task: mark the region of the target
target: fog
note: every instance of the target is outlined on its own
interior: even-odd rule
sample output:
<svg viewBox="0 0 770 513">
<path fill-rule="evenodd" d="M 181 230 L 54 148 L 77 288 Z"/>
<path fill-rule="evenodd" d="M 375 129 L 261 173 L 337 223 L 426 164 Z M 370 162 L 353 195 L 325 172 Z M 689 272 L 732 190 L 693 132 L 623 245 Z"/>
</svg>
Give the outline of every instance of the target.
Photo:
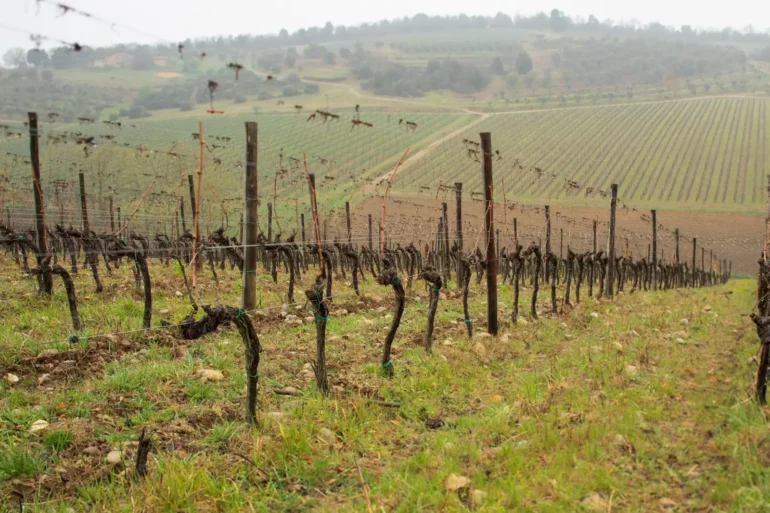
<svg viewBox="0 0 770 513">
<path fill-rule="evenodd" d="M 240 0 L 219 0 L 213 3 L 196 0 L 135 0 L 129 1 L 75 0 L 67 5 L 98 16 L 99 20 L 89 19 L 71 12 L 65 14 L 53 3 L 30 0 L 2 0 L 4 14 L 0 23 L 0 54 L 12 47 L 32 48 L 29 34 L 33 33 L 58 40 L 90 46 L 101 46 L 134 42 L 154 44 L 207 36 L 276 33 L 283 27 L 291 32 L 304 27 L 321 26 L 330 20 L 334 25 L 349 25 L 395 18 L 422 13 L 430 15 L 492 15 L 501 11 L 511 15 L 533 13 L 557 8 L 572 17 L 593 15 L 600 19 L 644 24 L 655 22 L 677 27 L 686 24 L 696 28 L 731 28 L 764 31 L 770 23 L 770 3 L 747 0 L 735 0 L 727 4 L 673 0 L 649 0 L 638 3 L 603 0 L 563 0 L 556 4 L 546 4 L 541 1 L 524 0 L 516 2 L 491 0 L 482 5 L 454 0 L 393 0 L 386 2 L 287 0 L 279 2 L 252 2 Z M 55 41 L 43 41 L 43 47 L 55 46 Z"/>
</svg>

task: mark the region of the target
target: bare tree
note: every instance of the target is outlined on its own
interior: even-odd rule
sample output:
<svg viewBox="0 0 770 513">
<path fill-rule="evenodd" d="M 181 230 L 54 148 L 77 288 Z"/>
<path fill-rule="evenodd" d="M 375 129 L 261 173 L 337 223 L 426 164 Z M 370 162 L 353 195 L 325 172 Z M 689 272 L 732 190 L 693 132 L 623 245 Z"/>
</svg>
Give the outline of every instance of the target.
<svg viewBox="0 0 770 513">
<path fill-rule="evenodd" d="M 7 50 L 3 56 L 3 61 L 7 67 L 18 67 L 24 65 L 26 62 L 26 53 L 24 49 L 19 47 Z"/>
</svg>

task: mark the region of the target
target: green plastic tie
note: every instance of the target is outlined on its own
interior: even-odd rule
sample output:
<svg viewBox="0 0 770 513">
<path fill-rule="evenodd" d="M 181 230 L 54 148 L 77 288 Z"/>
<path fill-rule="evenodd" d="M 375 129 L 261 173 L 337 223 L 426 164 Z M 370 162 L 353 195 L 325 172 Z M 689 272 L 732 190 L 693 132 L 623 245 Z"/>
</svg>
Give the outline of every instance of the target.
<svg viewBox="0 0 770 513">
<path fill-rule="evenodd" d="M 328 316 L 324 317 L 320 316 L 316 316 L 315 319 L 315 320 L 320 321 L 328 321 L 330 317 Z"/>
<path fill-rule="evenodd" d="M 236 316 L 236 319 L 239 319 L 245 315 L 245 311 L 241 309 L 238 309 Z"/>
<path fill-rule="evenodd" d="M 255 269 L 253 270 L 245 270 L 242 272 L 247 273 L 255 273 L 258 271 Z"/>
<path fill-rule="evenodd" d="M 68 339 L 69 343 L 71 344 L 75 344 L 79 342 L 79 339 L 77 335 L 75 334 L 71 334 Z"/>
<path fill-rule="evenodd" d="M 440 293 L 440 288 L 435 288 L 431 287 L 431 290 L 438 293 L 439 291 Z"/>
<path fill-rule="evenodd" d="M 394 283 L 396 285 L 397 285 L 401 283 L 400 278 L 399 276 L 396 276 Z"/>
<path fill-rule="evenodd" d="M 246 371 L 246 376 L 251 378 L 253 379 L 257 379 L 258 377 L 258 372 L 254 372 L 256 373 L 253 375 L 252 375 L 247 372 Z"/>
<path fill-rule="evenodd" d="M 470 319 L 466 319 L 464 322 L 467 324 L 470 324 L 471 322 L 471 320 Z"/>
<path fill-rule="evenodd" d="M 382 364 L 382 368 L 385 369 L 392 366 L 392 362 L 391 361 L 385 362 L 387 363 Z"/>
</svg>

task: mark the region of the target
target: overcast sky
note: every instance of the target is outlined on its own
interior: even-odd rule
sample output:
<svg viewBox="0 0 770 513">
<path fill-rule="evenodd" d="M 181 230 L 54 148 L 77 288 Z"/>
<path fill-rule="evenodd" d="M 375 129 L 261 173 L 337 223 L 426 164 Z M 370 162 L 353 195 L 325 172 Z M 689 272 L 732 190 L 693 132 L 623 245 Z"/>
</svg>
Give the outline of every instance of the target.
<svg viewBox="0 0 770 513">
<path fill-rule="evenodd" d="M 729 2 L 715 2 L 672 0 L 645 0 L 634 2 L 611 0 L 563 0 L 553 4 L 530 0 L 511 1 L 489 0 L 482 4 L 456 0 L 390 0 L 386 1 L 336 0 L 289 0 L 273 1 L 247 0 L 61 0 L 67 4 L 121 25 L 114 28 L 70 13 L 62 16 L 55 4 L 33 0 L 0 0 L 3 5 L 3 15 L 0 19 L 0 54 L 15 46 L 30 49 L 29 32 L 90 46 L 98 46 L 131 42 L 153 43 L 178 41 L 203 36 L 276 33 L 282 28 L 292 31 L 308 26 L 321 26 L 326 22 L 349 25 L 424 13 L 429 15 L 472 14 L 493 15 L 498 12 L 528 14 L 556 7 L 571 16 L 592 14 L 601 20 L 653 22 L 676 26 L 687 24 L 700 28 L 729 26 L 740 30 L 752 23 L 758 32 L 770 27 L 770 2 L 759 0 L 733 0 Z"/>
</svg>

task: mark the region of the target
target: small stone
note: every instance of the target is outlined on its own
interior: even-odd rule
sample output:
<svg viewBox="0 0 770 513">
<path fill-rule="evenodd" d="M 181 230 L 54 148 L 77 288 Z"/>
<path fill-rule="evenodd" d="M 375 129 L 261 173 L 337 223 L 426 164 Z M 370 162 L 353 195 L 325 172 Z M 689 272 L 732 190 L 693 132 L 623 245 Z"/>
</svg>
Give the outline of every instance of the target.
<svg viewBox="0 0 770 513">
<path fill-rule="evenodd" d="M 373 296 L 370 298 L 373 303 L 381 303 L 383 300 L 383 298 L 379 296 Z"/>
<path fill-rule="evenodd" d="M 636 375 L 637 373 L 637 367 L 633 365 L 628 365 L 625 369 L 626 374 L 631 375 Z"/>
<path fill-rule="evenodd" d="M 224 375 L 221 371 L 212 369 L 202 369 L 198 371 L 198 376 L 204 381 L 220 381 L 224 379 Z"/>
<path fill-rule="evenodd" d="M 335 335 L 326 339 L 327 342 L 332 342 L 332 343 L 336 342 L 340 342 L 342 339 L 343 338 L 338 335 Z M 306 366 L 311 364 L 308 363 L 304 364 L 306 365 Z M 307 368 L 311 368 L 313 367 L 309 367 Z"/>
<path fill-rule="evenodd" d="M 374 326 L 375 324 L 375 322 L 369 319 L 362 319 L 359 321 L 361 326 L 368 327 Z"/>
<path fill-rule="evenodd" d="M 11 373 L 7 373 L 4 377 L 5 381 L 11 384 L 15 384 L 19 382 L 20 378 L 16 375 Z"/>
<path fill-rule="evenodd" d="M 677 503 L 671 499 L 666 497 L 664 497 L 658 500 L 660 505 L 663 509 L 672 509 L 676 507 Z"/>
<path fill-rule="evenodd" d="M 344 387 L 343 387 L 339 385 L 335 385 L 333 386 L 332 387 L 332 391 L 338 393 L 344 393 L 345 390 Z"/>
<path fill-rule="evenodd" d="M 106 457 L 106 462 L 111 465 L 116 465 L 121 463 L 123 456 L 122 452 L 117 450 L 113 450 L 108 453 Z"/>
<path fill-rule="evenodd" d="M 464 476 L 459 476 L 453 473 L 448 476 L 445 486 L 447 491 L 453 492 L 466 487 L 470 484 L 470 480 Z"/>
<path fill-rule="evenodd" d="M 348 315 L 348 311 L 345 309 L 343 308 L 336 311 L 336 315 L 339 316 L 341 316 Z"/>
<path fill-rule="evenodd" d="M 476 489 L 471 492 L 470 499 L 471 503 L 475 506 L 479 506 L 486 500 L 488 493 L 481 490 Z"/>
<path fill-rule="evenodd" d="M 503 400 L 503 396 L 498 394 L 494 394 L 494 395 L 488 397 L 488 402 L 493 403 L 501 403 Z"/>
<path fill-rule="evenodd" d="M 322 441 L 329 445 L 334 445 L 336 442 L 336 435 L 329 429 L 324 427 L 319 430 L 318 438 Z"/>
<path fill-rule="evenodd" d="M 684 339 L 680 338 L 677 338 L 675 342 L 678 344 L 685 344 L 685 343 Z"/>
<path fill-rule="evenodd" d="M 592 493 L 580 501 L 583 507 L 590 511 L 602 512 L 603 513 L 607 511 L 609 507 L 607 500 L 603 499 L 600 495 L 596 493 Z"/>
<path fill-rule="evenodd" d="M 306 322 L 314 322 L 315 318 L 312 316 L 308 316 L 304 318 L 305 323 Z"/>
<path fill-rule="evenodd" d="M 680 325 L 684 325 L 683 326 L 689 325 L 689 319 L 685 318 L 684 318 L 680 320 Z"/>
<path fill-rule="evenodd" d="M 33 422 L 30 428 L 30 432 L 36 432 L 44 430 L 48 427 L 49 423 L 47 421 L 43 420 L 38 420 L 34 422 Z"/>
<path fill-rule="evenodd" d="M 482 358 L 486 357 L 487 352 L 485 347 L 481 342 L 477 342 L 473 347 L 473 350 L 476 355 Z"/>
<path fill-rule="evenodd" d="M 56 466 L 54 469 L 54 471 L 58 474 L 65 474 L 68 472 L 67 469 L 62 466 Z"/>
<path fill-rule="evenodd" d="M 711 307 L 709 305 L 705 305 L 707 306 L 704 306 L 703 311 L 705 313 L 707 313 L 711 311 Z"/>
<path fill-rule="evenodd" d="M 312 364 L 308 362 L 304 364 L 302 368 L 304 370 L 308 370 L 312 371 Z M 330 336 L 329 341 L 331 341 L 336 338 L 337 340 L 334 341 L 340 340 L 340 337 L 331 337 Z"/>
<path fill-rule="evenodd" d="M 283 389 L 283 391 L 284 393 L 290 395 L 297 395 L 299 392 L 300 391 L 296 388 L 291 386 L 288 386 Z"/>
<path fill-rule="evenodd" d="M 567 324 L 565 322 L 561 322 L 560 325 L 561 327 L 565 329 L 568 328 Z"/>
<path fill-rule="evenodd" d="M 183 297 L 183 293 L 180 291 L 175 291 L 175 296 L 178 297 Z"/>
<path fill-rule="evenodd" d="M 603 350 L 601 346 L 594 345 L 590 347 L 590 350 L 594 353 L 599 353 L 603 351 Z"/>
<path fill-rule="evenodd" d="M 522 318 L 517 318 L 517 324 L 523 326 L 527 326 L 529 323 L 526 319 Z"/>
<path fill-rule="evenodd" d="M 450 339 L 445 339 L 442 343 L 442 345 L 447 346 L 453 346 L 454 344 L 454 342 Z"/>
<path fill-rule="evenodd" d="M 159 314 L 164 315 L 166 315 L 170 313 L 170 310 L 168 309 L 161 309 L 159 312 Z"/>
<path fill-rule="evenodd" d="M 616 341 L 614 343 L 613 341 L 613 346 L 617 352 L 622 353 L 624 350 L 623 345 Z"/>
<path fill-rule="evenodd" d="M 624 436 L 620 434 L 616 434 L 614 438 L 614 445 L 618 447 L 625 447 L 627 446 L 627 442 Z"/>
<path fill-rule="evenodd" d="M 598 318 L 599 316 L 600 315 L 596 312 L 591 312 L 590 316 L 593 318 Z"/>
<path fill-rule="evenodd" d="M 628 332 L 628 334 L 631 336 L 636 337 L 640 337 L 639 333 L 635 330 L 633 329 Z"/>
<path fill-rule="evenodd" d="M 292 321 L 298 319 L 298 318 L 296 315 L 292 314 L 287 314 L 284 319 L 287 321 Z"/>
<path fill-rule="evenodd" d="M 507 332 L 500 337 L 500 341 L 504 343 L 505 343 L 509 342 L 510 338 L 510 336 Z"/>
<path fill-rule="evenodd" d="M 52 357 L 57 355 L 58 351 L 54 349 L 47 349 L 40 352 L 37 357 L 38 360 L 44 360 Z"/>
<path fill-rule="evenodd" d="M 446 356 L 442 354 L 440 354 L 438 355 L 441 360 L 445 362 L 449 361 L 448 360 Z"/>
<path fill-rule="evenodd" d="M 85 448 L 82 452 L 87 455 L 92 456 L 99 455 L 100 453 L 100 449 L 94 446 L 90 446 Z"/>
<path fill-rule="evenodd" d="M 268 418 L 272 420 L 280 422 L 284 417 L 286 415 L 282 412 L 269 412 L 267 415 Z"/>
<path fill-rule="evenodd" d="M 480 331 L 475 334 L 476 338 L 487 338 L 492 336 L 487 332 Z"/>
<path fill-rule="evenodd" d="M 564 334 L 564 338 L 567 340 L 571 340 L 574 339 L 574 335 L 567 333 L 568 334 Z"/>
<path fill-rule="evenodd" d="M 388 309 L 384 306 L 381 306 L 377 308 L 376 307 L 375 312 L 380 313 L 382 313 L 386 311 Z"/>
</svg>

